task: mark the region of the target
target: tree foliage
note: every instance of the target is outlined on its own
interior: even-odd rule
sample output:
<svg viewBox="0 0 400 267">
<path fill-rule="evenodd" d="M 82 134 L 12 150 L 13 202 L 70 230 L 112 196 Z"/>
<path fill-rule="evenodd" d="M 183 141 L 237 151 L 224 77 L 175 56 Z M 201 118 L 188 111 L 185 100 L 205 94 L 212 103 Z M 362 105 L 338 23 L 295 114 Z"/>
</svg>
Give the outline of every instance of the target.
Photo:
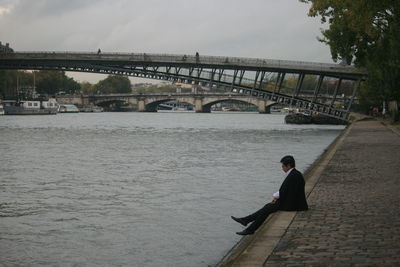
<svg viewBox="0 0 400 267">
<path fill-rule="evenodd" d="M 90 83 L 86 81 L 80 83 L 81 91 L 83 94 L 87 95 L 91 95 L 95 93 L 95 91 L 93 90 L 95 90 L 94 86 Z"/>
<path fill-rule="evenodd" d="M 177 86 L 168 84 L 166 85 L 159 86 L 153 85 L 149 87 L 137 89 L 136 92 L 140 94 L 143 93 L 175 93 L 176 91 L 176 87 Z"/>
<path fill-rule="evenodd" d="M 80 85 L 74 79 L 67 76 L 64 71 L 39 71 L 35 72 L 36 80 L 36 90 L 39 94 L 54 95 L 60 92 L 63 92 L 71 94 L 80 91 Z"/>
<path fill-rule="evenodd" d="M 51 71 L 37 71 L 33 72 L 10 70 L 0 70 L 0 93 L 3 98 L 13 98 L 17 97 L 17 93 L 21 97 L 27 96 L 24 91 L 28 88 L 33 88 L 35 85 L 36 93 L 44 95 L 54 95 L 62 91 L 68 93 L 74 93 L 80 91 L 80 85 L 73 79 L 65 75 L 65 72 Z"/>
<path fill-rule="evenodd" d="M 90 90 L 94 93 L 101 94 L 122 93 L 131 93 L 131 83 L 128 77 L 116 75 L 109 75 L 107 78 L 100 81 L 96 84 L 94 85 L 92 90 Z"/>
<path fill-rule="evenodd" d="M 349 64 L 353 62 L 357 66 L 366 68 L 369 73 L 367 81 L 361 92 L 361 96 L 366 97 L 364 100 L 373 101 L 377 103 L 383 100 L 400 100 L 400 5 L 400 1 L 395 0 L 299 0 L 302 2 L 313 3 L 309 11 L 309 16 L 321 16 L 321 23 L 329 23 L 329 28 L 322 31 L 322 36 L 319 40 L 329 45 L 331 52 L 334 61 L 343 60 Z"/>
<path fill-rule="evenodd" d="M 0 92 L 2 97 L 8 96 L 9 97 L 13 97 L 15 98 L 17 94 L 17 86 L 20 89 L 27 87 L 33 87 L 33 78 L 32 74 L 26 71 L 4 70 L 0 70 Z"/>
<path fill-rule="evenodd" d="M 52 96 L 61 93 L 72 94 L 81 92 L 85 94 L 99 94 L 122 93 L 131 93 L 131 85 L 130 81 L 127 77 L 114 75 L 110 75 L 106 78 L 93 85 L 88 82 L 77 83 L 73 78 L 66 76 L 65 72 L 61 71 L 37 71 L 33 72 L 10 70 L 0 70 L 0 96 L 4 98 L 15 98 L 18 90 L 17 87 L 21 88 L 28 87 L 33 88 L 34 84 L 35 84 L 37 94 Z M 23 93 L 20 89 L 19 94 Z"/>
</svg>

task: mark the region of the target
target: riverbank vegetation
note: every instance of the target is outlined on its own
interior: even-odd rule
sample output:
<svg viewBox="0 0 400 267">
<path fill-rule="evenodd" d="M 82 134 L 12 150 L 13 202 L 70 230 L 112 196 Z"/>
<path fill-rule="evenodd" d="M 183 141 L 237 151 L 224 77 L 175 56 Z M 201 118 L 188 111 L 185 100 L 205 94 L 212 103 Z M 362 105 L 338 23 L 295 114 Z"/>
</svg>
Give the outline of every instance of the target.
<svg viewBox="0 0 400 267">
<path fill-rule="evenodd" d="M 81 91 L 81 85 L 72 78 L 67 76 L 64 71 L 36 71 L 32 72 L 28 71 L 6 70 L 0 70 L 0 97 L 5 99 L 10 98 L 15 98 L 17 95 L 21 97 L 30 97 L 33 92 L 33 88 L 35 88 L 36 93 L 42 95 L 54 95 L 60 92 L 65 92 L 73 94 Z"/>
<path fill-rule="evenodd" d="M 131 93 L 131 83 L 128 77 L 124 76 L 116 75 L 109 75 L 109 76 L 95 84 L 94 85 L 87 82 L 85 82 L 81 83 L 81 90 L 83 94 L 93 95 L 94 94 L 104 94 L 127 93 Z"/>
<path fill-rule="evenodd" d="M 128 77 L 114 75 L 110 75 L 104 79 L 95 84 L 93 84 L 86 82 L 79 83 L 72 78 L 67 76 L 64 71 L 28 71 L 6 70 L 0 70 L 0 97 L 4 99 L 10 98 L 14 98 L 18 95 L 21 97 L 30 97 L 34 87 L 37 94 L 53 96 L 57 94 L 74 94 L 78 93 L 89 94 L 101 94 L 124 93 L 131 93 L 131 83 Z"/>
<path fill-rule="evenodd" d="M 79 83 L 72 78 L 67 76 L 64 71 L 32 71 L 10 70 L 0 70 L 0 98 L 7 99 L 14 99 L 18 96 L 22 98 L 32 97 L 34 87 L 37 94 L 42 95 L 54 96 L 58 94 L 82 94 L 91 95 L 100 94 L 135 93 L 139 94 L 152 93 L 171 93 L 176 92 L 176 86 L 170 83 L 155 85 L 157 84 L 138 84 L 138 86 L 132 85 L 128 77 L 119 75 L 110 75 L 94 84 L 90 83 L 86 81 Z"/>
<path fill-rule="evenodd" d="M 322 37 L 318 40 L 329 45 L 331 52 L 333 61 L 340 61 L 350 64 L 354 63 L 357 67 L 366 68 L 369 74 L 368 78 L 359 91 L 360 104 L 362 108 L 368 109 L 372 106 L 380 107 L 383 103 L 394 102 L 399 103 L 400 97 L 400 1 L 394 0 L 368 1 L 366 0 L 299 0 L 302 2 L 312 4 L 309 11 L 309 16 L 314 17 L 320 17 L 322 23 L 328 24 L 328 28 L 322 30 Z M 398 110 L 392 110 L 394 118 L 398 117 Z"/>
</svg>

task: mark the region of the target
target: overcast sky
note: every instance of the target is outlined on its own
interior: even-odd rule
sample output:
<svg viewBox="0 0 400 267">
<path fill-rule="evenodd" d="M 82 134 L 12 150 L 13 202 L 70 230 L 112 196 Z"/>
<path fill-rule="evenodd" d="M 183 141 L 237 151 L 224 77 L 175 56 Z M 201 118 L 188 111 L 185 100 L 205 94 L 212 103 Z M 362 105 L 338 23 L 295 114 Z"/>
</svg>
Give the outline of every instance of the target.
<svg viewBox="0 0 400 267">
<path fill-rule="evenodd" d="M 317 41 L 322 26 L 318 18 L 311 18 L 307 16 L 309 5 L 292 0 L 140 0 L 0 0 L 0 41 L 9 43 L 15 51 L 95 51 L 99 48 L 104 52 L 171 53 L 178 54 L 194 54 L 198 52 L 202 55 L 229 56 L 310 61 L 332 63 L 329 49 L 326 45 Z M 73 76 L 79 80 L 95 81 L 97 79 L 103 79 L 104 75 L 78 74 Z"/>
</svg>

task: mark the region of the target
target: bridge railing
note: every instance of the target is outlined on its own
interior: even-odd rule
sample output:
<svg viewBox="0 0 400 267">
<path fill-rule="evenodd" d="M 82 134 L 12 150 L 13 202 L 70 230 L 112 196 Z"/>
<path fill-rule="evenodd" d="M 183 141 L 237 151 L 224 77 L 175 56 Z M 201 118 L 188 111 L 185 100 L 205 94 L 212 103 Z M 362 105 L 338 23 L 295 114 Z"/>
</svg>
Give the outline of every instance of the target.
<svg viewBox="0 0 400 267">
<path fill-rule="evenodd" d="M 365 70 L 356 68 L 353 66 L 344 66 L 339 64 L 323 63 L 299 61 L 280 60 L 270 59 L 263 59 L 239 57 L 231 57 L 199 55 L 200 56 L 192 55 L 161 54 L 143 53 L 122 53 L 118 52 L 112 53 L 80 52 L 71 52 L 67 51 L 63 52 L 39 52 L 31 51 L 27 52 L 20 51 L 13 53 L 14 56 L 29 57 L 36 59 L 41 58 L 47 59 L 52 58 L 68 59 L 72 60 L 76 59 L 99 60 L 111 61 L 116 60 L 121 60 L 131 62 L 149 62 L 184 64 L 184 63 L 193 64 L 199 64 L 224 66 L 231 65 L 246 67 L 288 69 L 333 72 L 345 73 L 359 75 L 365 75 L 367 74 Z"/>
</svg>

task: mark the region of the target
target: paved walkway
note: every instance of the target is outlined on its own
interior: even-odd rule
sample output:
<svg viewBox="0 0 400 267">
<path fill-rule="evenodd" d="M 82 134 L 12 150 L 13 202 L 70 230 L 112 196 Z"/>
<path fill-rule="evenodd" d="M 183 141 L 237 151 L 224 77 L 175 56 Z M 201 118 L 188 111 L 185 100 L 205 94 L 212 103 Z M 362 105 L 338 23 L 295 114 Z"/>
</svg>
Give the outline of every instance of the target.
<svg viewBox="0 0 400 267">
<path fill-rule="evenodd" d="M 255 235 L 245 237 L 241 241 L 223 261 L 220 266 L 353 266 L 368 266 L 373 265 L 396 266 L 400 263 L 400 133 L 397 129 L 385 127 L 380 121 L 358 121 L 353 124 L 316 164 L 311 172 L 307 174 L 306 191 L 310 210 L 305 212 L 279 212 L 273 215 Z"/>
<path fill-rule="evenodd" d="M 362 265 L 387 264 L 393 265 L 400 264 L 400 136 L 377 121 L 361 121 L 355 123 L 323 172 L 318 182 L 309 196 L 308 200 L 310 207 L 310 211 L 297 213 L 289 228 L 267 260 L 265 266 L 300 264 L 314 264 L 345 265 L 358 264 Z"/>
</svg>

